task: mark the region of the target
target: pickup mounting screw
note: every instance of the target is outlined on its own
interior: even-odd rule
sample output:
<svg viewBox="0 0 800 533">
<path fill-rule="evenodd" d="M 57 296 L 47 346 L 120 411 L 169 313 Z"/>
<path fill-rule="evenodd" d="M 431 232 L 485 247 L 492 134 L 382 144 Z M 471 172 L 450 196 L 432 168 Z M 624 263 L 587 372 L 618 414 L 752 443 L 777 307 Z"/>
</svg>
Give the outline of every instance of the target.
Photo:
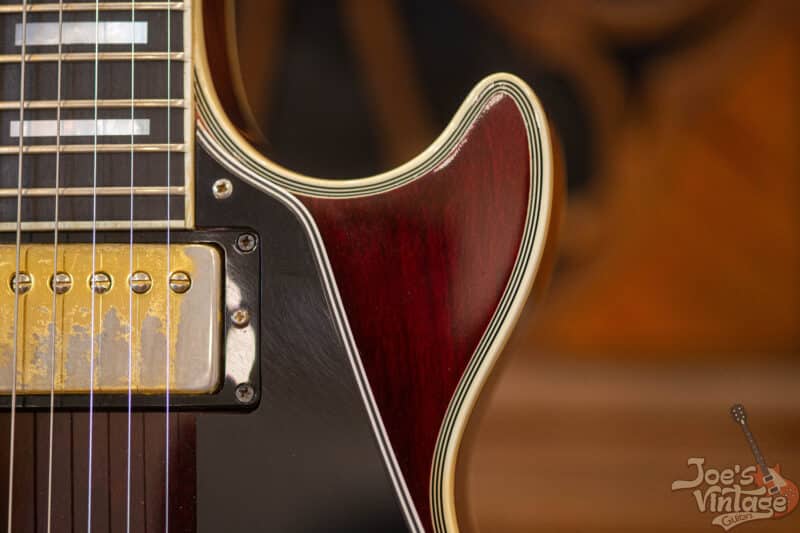
<svg viewBox="0 0 800 533">
<path fill-rule="evenodd" d="M 107 293 L 111 289 L 112 283 L 111 277 L 107 273 L 103 272 L 96 272 L 90 279 L 90 287 L 94 292 L 98 294 L 102 294 Z"/>
<path fill-rule="evenodd" d="M 237 401 L 243 404 L 248 404 L 252 403 L 255 398 L 255 391 L 252 385 L 248 383 L 242 383 L 237 386 L 234 393 Z"/>
<path fill-rule="evenodd" d="M 245 308 L 241 308 L 234 311 L 231 316 L 231 320 L 234 326 L 238 328 L 243 328 L 247 326 L 250 322 L 250 314 Z"/>
<path fill-rule="evenodd" d="M 250 233 L 244 233 L 239 235 L 236 241 L 236 247 L 239 252 L 244 253 L 249 253 L 255 250 L 257 246 L 258 242 L 257 238 L 254 234 Z"/>
<path fill-rule="evenodd" d="M 185 272 L 181 271 L 177 271 L 172 273 L 169 279 L 169 285 L 172 291 L 178 294 L 182 294 L 187 292 L 191 286 L 191 280 L 190 276 Z"/>
<path fill-rule="evenodd" d="M 26 272 L 21 271 L 14 274 L 10 281 L 10 287 L 13 293 L 17 293 L 21 295 L 27 293 L 31 289 L 33 281 L 32 276 Z"/>
<path fill-rule="evenodd" d="M 213 194 L 216 199 L 221 200 L 229 198 L 232 194 L 233 190 L 233 185 L 231 181 L 225 178 L 223 178 L 215 181 L 212 186 L 212 190 Z"/>
<path fill-rule="evenodd" d="M 137 294 L 144 294 L 149 291 L 152 286 L 152 280 L 150 275 L 146 272 L 140 271 L 136 271 L 131 276 L 129 281 L 131 290 Z"/>
<path fill-rule="evenodd" d="M 64 272 L 58 272 L 53 276 L 51 276 L 50 283 L 50 288 L 57 294 L 63 294 L 67 292 L 71 289 L 72 285 L 72 277 L 68 273 Z"/>
</svg>

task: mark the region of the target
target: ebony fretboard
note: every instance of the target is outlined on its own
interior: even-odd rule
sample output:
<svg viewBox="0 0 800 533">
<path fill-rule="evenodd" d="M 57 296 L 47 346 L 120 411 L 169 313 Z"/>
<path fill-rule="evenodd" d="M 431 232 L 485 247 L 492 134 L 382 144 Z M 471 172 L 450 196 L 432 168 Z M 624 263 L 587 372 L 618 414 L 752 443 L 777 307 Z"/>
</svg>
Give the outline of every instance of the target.
<svg viewBox="0 0 800 533">
<path fill-rule="evenodd" d="M 16 230 L 18 199 L 21 195 L 22 230 L 52 229 L 57 201 L 60 228 L 128 229 L 131 219 L 138 228 L 192 227 L 192 191 L 193 106 L 191 76 L 191 35 L 190 2 L 123 2 L 95 1 L 63 2 L 59 33 L 59 2 L 27 1 L 23 44 L 23 1 L 0 0 L 0 231 Z M 21 71 L 25 70 L 24 99 L 20 93 Z M 22 187 L 18 185 L 20 156 L 22 160 Z M 61 70 L 61 93 L 58 99 L 58 66 Z M 20 128 L 20 107 L 24 114 Z M 61 36 L 61 55 L 57 38 Z M 60 112 L 60 126 L 55 125 Z"/>
</svg>

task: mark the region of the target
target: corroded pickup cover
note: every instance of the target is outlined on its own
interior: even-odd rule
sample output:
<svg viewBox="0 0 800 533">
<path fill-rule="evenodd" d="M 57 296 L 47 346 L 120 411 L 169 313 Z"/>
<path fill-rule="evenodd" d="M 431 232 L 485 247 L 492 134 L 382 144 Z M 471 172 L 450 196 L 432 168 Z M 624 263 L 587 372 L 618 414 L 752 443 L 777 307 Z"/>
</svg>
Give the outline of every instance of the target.
<svg viewBox="0 0 800 533">
<path fill-rule="evenodd" d="M 55 393 L 88 393 L 90 386 L 92 343 L 94 343 L 94 391 L 109 393 L 128 392 L 129 356 L 132 362 L 132 388 L 134 393 L 164 393 L 167 371 L 165 361 L 169 355 L 170 393 L 209 393 L 218 388 L 221 378 L 220 333 L 221 326 L 222 276 L 221 255 L 215 246 L 200 244 L 171 244 L 168 265 L 166 244 L 98 244 L 95 249 L 94 273 L 107 274 L 111 284 L 101 283 L 92 291 L 93 247 L 86 244 L 58 244 L 58 271 L 67 274 L 59 276 L 58 291 L 53 322 L 53 244 L 27 244 L 20 247 L 20 286 L 16 348 L 14 336 L 16 245 L 0 245 L 0 394 L 10 394 L 13 357 L 17 356 L 16 390 L 18 394 L 45 394 L 51 390 L 51 362 L 55 348 Z M 131 283 L 131 250 L 133 258 L 133 272 L 139 273 Z"/>
</svg>

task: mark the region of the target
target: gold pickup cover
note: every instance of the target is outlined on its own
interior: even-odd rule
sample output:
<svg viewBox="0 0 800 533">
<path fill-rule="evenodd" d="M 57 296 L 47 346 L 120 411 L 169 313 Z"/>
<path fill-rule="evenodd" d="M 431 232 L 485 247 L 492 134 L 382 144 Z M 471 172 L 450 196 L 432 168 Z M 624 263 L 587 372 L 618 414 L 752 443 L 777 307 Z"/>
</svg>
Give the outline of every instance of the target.
<svg viewBox="0 0 800 533">
<path fill-rule="evenodd" d="M 221 379 L 220 333 L 221 325 L 222 273 L 220 252 L 213 246 L 196 244 L 171 244 L 168 264 L 165 244 L 96 244 L 93 272 L 93 247 L 86 244 L 58 244 L 58 276 L 53 284 L 53 244 L 25 244 L 20 247 L 20 275 L 16 276 L 16 245 L 0 245 L 0 394 L 10 394 L 12 387 L 12 361 L 17 356 L 16 390 L 18 394 L 42 394 L 51 392 L 53 348 L 55 359 L 54 378 L 56 394 L 89 392 L 92 351 L 94 359 L 94 388 L 96 392 L 111 393 L 128 392 L 129 356 L 132 362 L 132 388 L 135 393 L 161 393 L 165 391 L 168 354 L 171 393 L 211 393 L 218 387 Z M 16 340 L 14 336 L 15 281 L 20 283 Z M 55 322 L 53 318 L 53 285 L 56 289 Z M 133 277 L 130 266 L 131 249 L 133 254 Z"/>
</svg>

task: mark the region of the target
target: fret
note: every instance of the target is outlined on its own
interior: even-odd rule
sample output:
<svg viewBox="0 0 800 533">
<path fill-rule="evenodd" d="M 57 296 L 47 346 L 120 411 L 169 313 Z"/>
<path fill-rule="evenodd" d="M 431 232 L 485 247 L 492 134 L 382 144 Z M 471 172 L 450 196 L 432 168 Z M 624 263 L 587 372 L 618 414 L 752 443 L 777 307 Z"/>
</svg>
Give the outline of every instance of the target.
<svg viewBox="0 0 800 533">
<path fill-rule="evenodd" d="M 135 3 L 135 11 L 164 11 L 170 9 L 173 11 L 183 11 L 186 7 L 186 2 L 150 2 L 144 1 Z M 63 12 L 80 12 L 95 11 L 95 4 L 92 2 L 65 2 L 63 5 Z M 103 2 L 99 4 L 99 12 L 116 11 L 131 11 L 134 2 Z M 59 3 L 43 3 L 41 4 L 28 4 L 25 10 L 30 13 L 45 12 L 59 12 Z M 21 4 L 13 5 L 0 5 L 0 14 L 9 13 L 20 13 L 24 10 Z"/>
<path fill-rule="evenodd" d="M 135 152 L 169 152 L 178 153 L 186 151 L 186 145 L 181 143 L 165 144 L 149 144 L 145 143 L 133 145 L 129 144 L 99 144 L 96 146 L 92 144 L 86 145 L 61 145 L 58 151 L 61 153 L 88 153 L 129 152 L 132 150 Z M 56 153 L 57 149 L 56 145 L 25 145 L 22 150 L 24 154 L 35 154 Z M 18 146 L 0 146 L 0 155 L 9 154 L 18 154 L 20 150 Z"/>
<path fill-rule="evenodd" d="M 187 58 L 185 52 L 137 52 L 133 53 L 129 52 L 100 52 L 96 54 L 93 52 L 65 52 L 60 55 L 61 60 L 70 62 L 87 61 L 125 61 L 130 62 L 133 57 L 133 61 L 164 61 L 168 60 L 177 61 L 183 61 Z M 59 53 L 31 53 L 25 55 L 25 62 L 58 62 L 59 58 Z M 20 63 L 23 57 L 19 54 L 2 54 L 0 57 L 0 63 Z"/>
<path fill-rule="evenodd" d="M 58 226 L 59 230 L 87 231 L 95 228 L 99 231 L 128 229 L 132 226 L 128 220 L 97 220 L 94 224 L 91 220 L 71 221 L 60 220 Z M 163 229 L 167 227 L 171 229 L 186 229 L 192 226 L 184 220 L 173 220 L 169 222 L 163 219 L 141 220 L 136 219 L 133 224 L 133 228 L 139 230 L 146 230 Z M 52 231 L 54 227 L 53 221 L 24 221 L 20 224 L 22 232 L 37 231 Z M 0 222 L 0 232 L 16 231 L 16 222 Z"/>
<path fill-rule="evenodd" d="M 22 106 L 26 109 L 55 109 L 60 106 L 63 109 L 93 109 L 96 103 L 98 108 L 118 108 L 129 109 L 132 105 L 136 108 L 168 108 L 177 109 L 186 107 L 186 101 L 180 98 L 170 99 L 135 99 L 133 102 L 129 99 L 98 99 L 97 101 L 89 99 L 61 100 L 63 101 L 51 100 L 25 101 Z M 17 101 L 0 101 L 0 111 L 5 110 L 18 110 L 21 102 Z"/>
<path fill-rule="evenodd" d="M 0 198 L 9 197 L 15 197 L 19 194 L 24 197 L 72 196 L 130 196 L 132 192 L 137 196 L 166 196 L 168 192 L 172 195 L 182 195 L 186 193 L 186 188 L 182 186 L 162 187 L 136 187 L 113 186 L 109 187 L 61 187 L 57 190 L 53 188 L 37 187 L 39 188 L 24 188 L 20 190 L 13 188 L 0 189 Z"/>
</svg>

